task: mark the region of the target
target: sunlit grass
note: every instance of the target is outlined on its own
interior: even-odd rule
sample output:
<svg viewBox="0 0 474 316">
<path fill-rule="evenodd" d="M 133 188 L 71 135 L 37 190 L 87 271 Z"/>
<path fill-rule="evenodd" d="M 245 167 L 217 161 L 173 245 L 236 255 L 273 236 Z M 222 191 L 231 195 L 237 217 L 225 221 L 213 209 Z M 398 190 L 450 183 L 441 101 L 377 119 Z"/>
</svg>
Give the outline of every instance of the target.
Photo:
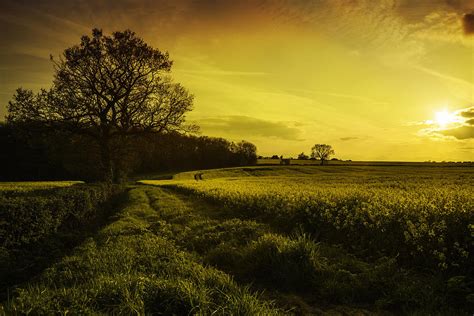
<svg viewBox="0 0 474 316">
<path fill-rule="evenodd" d="M 399 254 L 400 260 L 443 269 L 450 269 L 468 264 L 470 244 L 470 224 L 474 219 L 474 185 L 474 173 L 472 168 L 354 167 L 271 167 L 235 168 L 198 171 L 201 180 L 194 180 L 193 173 L 178 174 L 173 181 L 141 181 L 145 184 L 168 186 L 191 193 L 228 208 L 237 209 L 252 218 L 269 218 L 282 228 L 290 229 L 296 225 L 302 225 L 308 232 L 320 234 L 328 240 L 391 255 Z"/>
<path fill-rule="evenodd" d="M 73 185 L 83 183 L 82 181 L 31 181 L 29 182 L 0 182 L 0 191 L 27 191 L 40 190 L 72 186 Z"/>
</svg>

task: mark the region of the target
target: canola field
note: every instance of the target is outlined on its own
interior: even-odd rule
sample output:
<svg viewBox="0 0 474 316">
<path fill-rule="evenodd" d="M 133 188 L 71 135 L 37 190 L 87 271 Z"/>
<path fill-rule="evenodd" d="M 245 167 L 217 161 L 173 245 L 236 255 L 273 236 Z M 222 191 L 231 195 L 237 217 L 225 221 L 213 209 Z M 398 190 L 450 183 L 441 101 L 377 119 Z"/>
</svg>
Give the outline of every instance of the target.
<svg viewBox="0 0 474 316">
<path fill-rule="evenodd" d="M 288 231 L 303 230 L 315 239 L 343 245 L 357 253 L 372 258 L 384 256 L 396 257 L 401 264 L 422 269 L 433 269 L 460 274 L 471 273 L 474 229 L 474 167 L 413 167 L 409 166 L 383 167 L 312 166 L 286 167 L 259 167 L 220 169 L 199 172 L 199 177 L 195 177 L 197 172 L 189 172 L 176 175 L 173 180 L 163 181 L 147 180 L 142 183 L 167 186 L 183 192 L 195 195 L 229 209 L 238 209 L 244 216 L 270 221 L 281 229 Z"/>
</svg>

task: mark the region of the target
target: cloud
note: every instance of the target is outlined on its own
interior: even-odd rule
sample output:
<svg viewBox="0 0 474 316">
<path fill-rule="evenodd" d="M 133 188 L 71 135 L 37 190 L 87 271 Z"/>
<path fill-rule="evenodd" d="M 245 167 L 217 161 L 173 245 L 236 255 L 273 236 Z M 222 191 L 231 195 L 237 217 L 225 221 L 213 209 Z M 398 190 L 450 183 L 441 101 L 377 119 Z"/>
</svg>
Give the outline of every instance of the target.
<svg viewBox="0 0 474 316">
<path fill-rule="evenodd" d="M 459 127 L 440 131 L 438 132 L 445 136 L 452 136 L 460 140 L 473 139 L 474 139 L 474 125 L 465 125 Z"/>
<path fill-rule="evenodd" d="M 434 70 L 421 66 L 412 66 L 412 68 L 428 74 L 446 81 L 451 82 L 457 84 L 461 86 L 468 91 L 472 89 L 474 89 L 474 84 L 470 82 L 450 75 L 444 74 Z"/>
<path fill-rule="evenodd" d="M 342 141 L 346 141 L 355 140 L 359 139 L 359 137 L 343 137 L 339 139 Z"/>
<path fill-rule="evenodd" d="M 229 136 L 234 138 L 249 137 L 265 137 L 286 140 L 301 141 L 300 134 L 301 134 L 300 130 L 294 127 L 290 127 L 288 123 L 271 121 L 245 116 L 231 115 L 233 116 L 223 116 L 206 118 L 202 119 L 197 122 L 200 125 L 203 132 L 215 135 L 220 135 Z"/>
<path fill-rule="evenodd" d="M 474 106 L 472 106 L 472 107 L 461 110 L 457 113 L 462 117 L 467 118 L 474 118 Z M 474 125 L 474 124 L 472 124 L 470 125 Z"/>
<path fill-rule="evenodd" d="M 470 12 L 472 13 L 468 13 L 463 16 L 463 25 L 464 31 L 466 35 L 470 35 L 474 34 L 474 12 Z"/>
<path fill-rule="evenodd" d="M 425 121 L 418 125 L 423 125 L 428 127 L 419 131 L 419 135 L 432 137 L 438 139 L 445 137 L 453 137 L 459 140 L 463 140 L 474 139 L 474 106 L 467 108 L 458 110 L 452 113 L 453 121 L 445 126 L 441 126 L 434 121 L 430 120 Z"/>
</svg>

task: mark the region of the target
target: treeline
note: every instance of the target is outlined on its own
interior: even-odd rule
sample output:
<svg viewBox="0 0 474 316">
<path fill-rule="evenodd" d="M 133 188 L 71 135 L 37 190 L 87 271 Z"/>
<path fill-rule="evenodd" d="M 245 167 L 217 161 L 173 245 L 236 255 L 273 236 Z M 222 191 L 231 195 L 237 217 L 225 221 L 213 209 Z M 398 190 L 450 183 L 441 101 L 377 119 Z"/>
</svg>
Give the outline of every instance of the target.
<svg viewBox="0 0 474 316">
<path fill-rule="evenodd" d="M 51 180 L 59 180 L 64 179 L 73 180 L 96 181 L 103 179 L 103 167 L 100 162 L 101 147 L 87 135 L 81 135 L 71 134 L 66 131 L 43 129 L 40 125 L 30 124 L 26 125 L 0 123 L 0 181 Z M 167 171 L 201 169 L 251 165 L 256 163 L 257 158 L 255 145 L 245 141 L 235 143 L 222 138 L 187 135 L 171 132 L 172 133 L 142 135 L 138 136 L 128 135 L 114 140 L 111 153 L 111 160 L 117 170 L 120 170 L 122 180 L 132 173 L 149 173 Z"/>
</svg>

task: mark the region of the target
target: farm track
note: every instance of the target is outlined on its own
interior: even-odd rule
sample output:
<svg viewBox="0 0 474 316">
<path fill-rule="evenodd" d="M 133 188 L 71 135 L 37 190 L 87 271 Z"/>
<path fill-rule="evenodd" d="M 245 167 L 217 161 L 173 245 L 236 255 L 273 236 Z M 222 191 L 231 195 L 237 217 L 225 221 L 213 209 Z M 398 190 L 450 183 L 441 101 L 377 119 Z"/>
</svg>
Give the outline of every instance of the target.
<svg viewBox="0 0 474 316">
<path fill-rule="evenodd" d="M 234 277 L 237 282 L 246 285 L 250 284 L 253 289 L 262 293 L 264 298 L 275 301 L 277 305 L 285 310 L 290 314 L 299 315 L 373 315 L 377 314 L 365 309 L 350 306 L 332 305 L 314 297 L 311 293 L 307 295 L 291 291 L 278 291 L 272 285 L 258 278 L 249 278 L 242 275 L 241 271 L 237 271 L 224 264 L 209 263 L 206 257 L 218 246 L 233 240 L 239 240 L 240 232 L 233 227 L 225 227 L 229 223 L 237 222 L 244 227 L 255 225 L 258 226 L 258 234 L 247 243 L 255 242 L 264 233 L 279 234 L 266 223 L 245 219 L 237 213 L 230 212 L 200 199 L 193 195 L 177 192 L 171 188 L 144 187 L 150 206 L 159 214 L 159 218 L 175 227 L 174 233 L 180 231 L 176 234 L 168 234 L 166 238 L 171 238 L 177 245 L 187 251 L 195 253 L 200 260 L 217 268 Z M 181 235 L 184 230 L 201 237 L 199 240 L 189 240 L 187 234 Z M 206 237 L 206 234 L 212 241 L 208 248 L 200 245 Z M 215 227 L 219 227 L 217 232 L 222 235 L 215 238 L 211 233 L 215 231 Z M 159 230 L 154 233 L 160 234 Z"/>
</svg>

